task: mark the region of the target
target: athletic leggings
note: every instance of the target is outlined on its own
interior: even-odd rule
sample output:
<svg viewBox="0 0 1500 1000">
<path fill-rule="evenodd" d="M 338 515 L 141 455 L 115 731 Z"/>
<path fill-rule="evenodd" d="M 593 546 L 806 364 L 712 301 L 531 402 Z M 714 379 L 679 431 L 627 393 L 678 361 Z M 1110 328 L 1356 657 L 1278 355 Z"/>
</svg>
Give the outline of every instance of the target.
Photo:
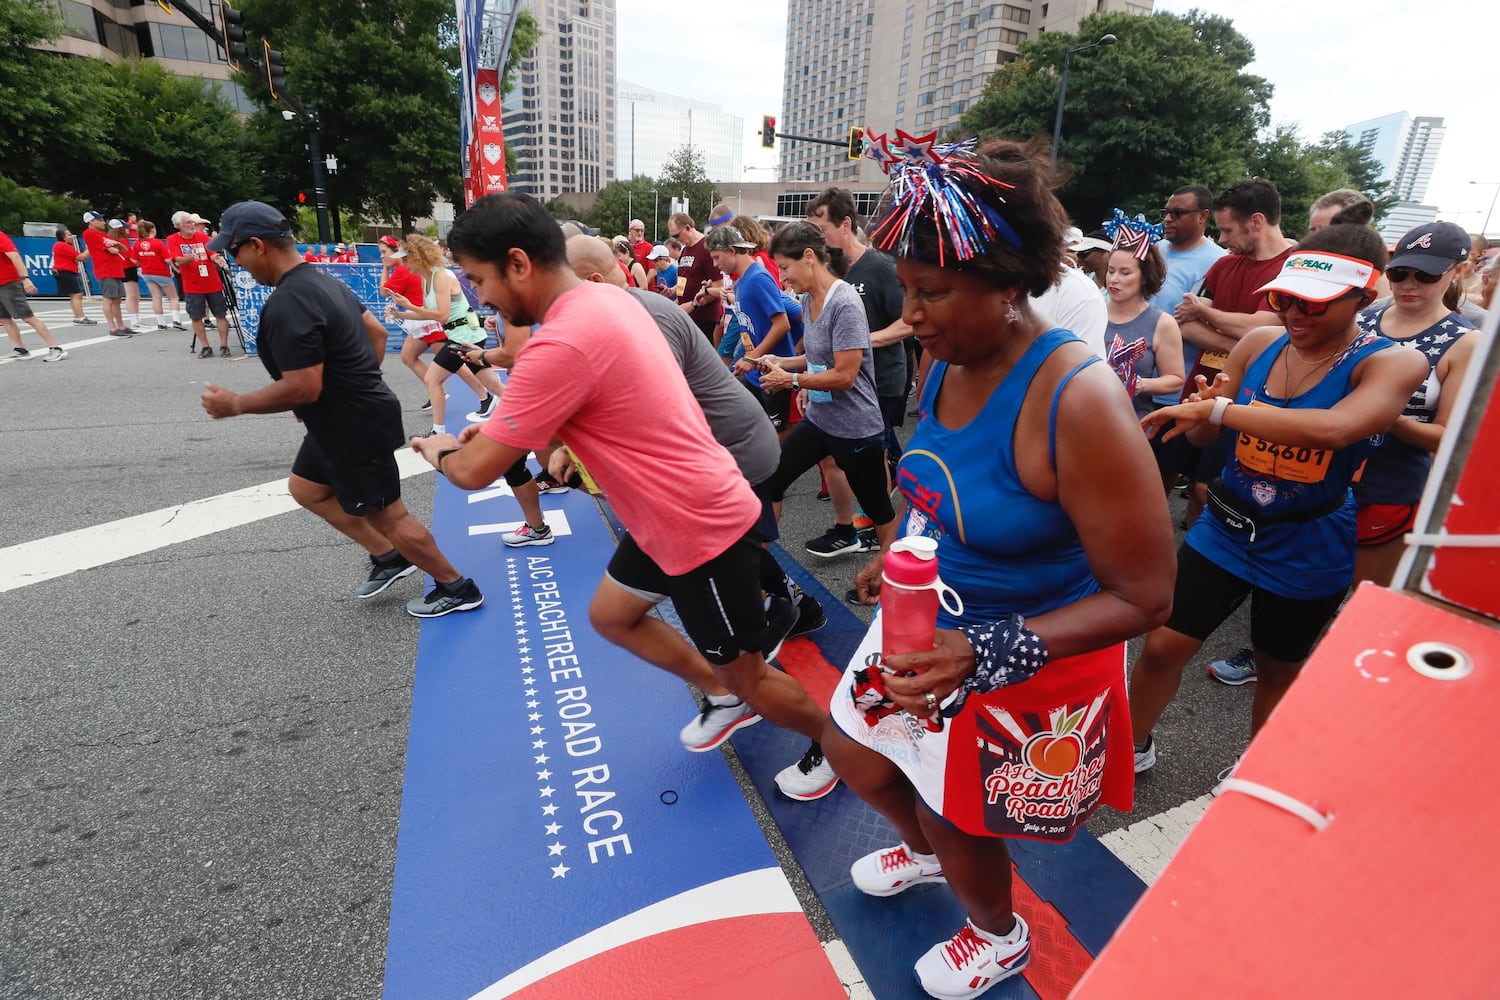
<svg viewBox="0 0 1500 1000">
<path fill-rule="evenodd" d="M 821 430 L 808 419 L 796 424 L 782 443 L 780 464 L 763 486 L 773 503 L 781 501 L 791 484 L 825 457 L 830 456 L 845 474 L 853 494 L 866 515 L 877 525 L 883 525 L 895 518 L 888 488 L 883 432 L 863 438 L 835 437 Z"/>
</svg>

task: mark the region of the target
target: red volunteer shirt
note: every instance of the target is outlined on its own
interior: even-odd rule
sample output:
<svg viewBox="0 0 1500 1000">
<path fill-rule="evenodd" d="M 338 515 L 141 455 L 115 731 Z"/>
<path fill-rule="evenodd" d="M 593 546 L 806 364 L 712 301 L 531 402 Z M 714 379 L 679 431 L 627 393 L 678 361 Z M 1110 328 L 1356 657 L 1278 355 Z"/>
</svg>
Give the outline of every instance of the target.
<svg viewBox="0 0 1500 1000">
<path fill-rule="evenodd" d="M 79 270 L 78 257 L 80 251 L 70 243 L 65 241 L 57 241 L 52 249 L 53 271 L 77 274 Z"/>
<path fill-rule="evenodd" d="M 124 253 L 126 248 L 118 241 L 111 239 L 103 232 L 93 228 L 88 228 L 83 231 L 83 239 L 90 256 L 95 277 L 99 279 L 124 279 L 127 262 Z"/>
<path fill-rule="evenodd" d="M 422 279 L 403 265 L 398 263 L 391 270 L 384 285 L 388 289 L 403 296 L 409 301 L 419 305 L 423 302 L 424 292 Z"/>
<path fill-rule="evenodd" d="M 8 235 L 0 231 L 0 286 L 11 284 L 21 280 L 19 272 L 8 255 L 12 253 L 18 253 L 17 247 Z"/>
<path fill-rule="evenodd" d="M 205 233 L 198 232 L 186 237 L 175 233 L 167 239 L 169 258 L 189 257 L 189 261 L 178 266 L 185 294 L 205 294 L 222 291 L 222 285 L 216 265 L 208 254 L 207 245 L 209 238 Z"/>
<path fill-rule="evenodd" d="M 154 237 L 137 239 L 133 249 L 142 274 L 157 276 L 171 276 L 168 264 L 169 250 L 164 242 Z"/>
</svg>

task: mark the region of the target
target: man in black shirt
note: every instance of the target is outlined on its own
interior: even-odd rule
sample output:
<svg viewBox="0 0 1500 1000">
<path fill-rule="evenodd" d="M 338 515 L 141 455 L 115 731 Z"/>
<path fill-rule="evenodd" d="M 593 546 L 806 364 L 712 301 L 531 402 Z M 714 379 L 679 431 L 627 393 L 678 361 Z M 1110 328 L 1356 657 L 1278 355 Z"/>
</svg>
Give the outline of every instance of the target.
<svg viewBox="0 0 1500 1000">
<path fill-rule="evenodd" d="M 206 383 L 201 404 L 216 419 L 251 413 L 293 412 L 308 430 L 288 478 L 291 497 L 368 550 L 373 565 L 369 578 L 355 590 L 359 598 L 373 597 L 421 567 L 437 584 L 426 596 L 408 602 L 407 611 L 415 617 L 435 617 L 479 607 L 484 598 L 473 581 L 459 574 L 441 553 L 429 531 L 408 512 L 400 498 L 400 477 L 393 451 L 406 443 L 398 398 L 383 381 L 380 368 L 387 332 L 345 286 L 302 260 L 287 222 L 278 211 L 261 202 L 240 202 L 227 209 L 209 250 L 225 253 L 261 284 L 275 287 L 262 309 L 258 337 L 259 357 L 274 383 L 243 395 Z"/>
</svg>

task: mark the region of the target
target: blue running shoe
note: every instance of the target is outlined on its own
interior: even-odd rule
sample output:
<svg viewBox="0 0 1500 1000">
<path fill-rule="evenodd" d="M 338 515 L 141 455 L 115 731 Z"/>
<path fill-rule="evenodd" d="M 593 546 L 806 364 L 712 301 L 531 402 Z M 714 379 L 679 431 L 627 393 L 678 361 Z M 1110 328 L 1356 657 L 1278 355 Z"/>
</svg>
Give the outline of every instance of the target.
<svg viewBox="0 0 1500 1000">
<path fill-rule="evenodd" d="M 1238 686 L 1257 682 L 1257 673 L 1251 649 L 1243 648 L 1231 657 L 1211 662 L 1207 672 L 1210 678 L 1230 686 Z"/>
</svg>

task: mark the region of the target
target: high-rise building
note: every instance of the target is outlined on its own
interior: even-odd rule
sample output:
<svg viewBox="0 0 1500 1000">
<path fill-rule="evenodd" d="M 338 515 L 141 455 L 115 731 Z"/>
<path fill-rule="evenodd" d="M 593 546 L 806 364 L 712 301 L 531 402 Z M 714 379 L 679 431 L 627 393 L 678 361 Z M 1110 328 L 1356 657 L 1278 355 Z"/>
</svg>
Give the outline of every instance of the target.
<svg viewBox="0 0 1500 1000">
<path fill-rule="evenodd" d="M 1383 180 L 1391 185 L 1390 193 L 1402 201 L 1419 202 L 1424 200 L 1433 169 L 1445 135 L 1444 119 L 1440 117 L 1414 117 L 1404 111 L 1348 126 L 1345 131 L 1354 144 L 1368 151 L 1384 168 Z"/>
<path fill-rule="evenodd" d="M 520 66 L 518 84 L 505 101 L 504 128 L 507 145 L 516 153 L 517 168 L 510 176 L 510 188 L 543 199 L 553 199 L 565 192 L 596 192 L 616 176 L 616 6 L 614 0 L 526 0 L 541 29 L 540 42 Z"/>
<path fill-rule="evenodd" d="M 899 127 L 913 134 L 948 130 L 980 98 L 987 76 L 1014 57 L 1020 44 L 1047 30 L 1073 32 L 1085 15 L 1104 12 L 1152 13 L 1152 0 L 1017 0 L 999 4 L 969 0 L 788 0 L 786 56 L 782 110 L 777 131 L 835 140 L 847 140 L 851 127 L 863 125 L 884 133 Z M 851 162 L 843 148 L 779 139 L 781 180 L 835 182 L 876 181 L 882 176 L 873 161 Z"/>
<path fill-rule="evenodd" d="M 175 76 L 201 79 L 207 87 L 218 83 L 223 99 L 244 115 L 256 111 L 256 106 L 233 80 L 223 52 L 205 33 L 180 14 L 169 13 L 155 3 L 118 2 L 93 4 L 76 0 L 51 0 L 49 4 L 63 20 L 63 32 L 59 37 L 38 47 L 78 56 L 101 59 L 146 58 L 154 60 Z M 219 18 L 219 0 L 189 0 L 198 11 L 217 25 Z"/>
<path fill-rule="evenodd" d="M 1349 125 L 1345 130 L 1351 142 L 1369 152 L 1383 167 L 1382 181 L 1389 185 L 1389 192 L 1399 200 L 1379 221 L 1378 227 L 1383 237 L 1391 242 L 1413 227 L 1436 220 L 1438 208 L 1423 203 L 1446 131 L 1442 117 L 1414 117 L 1405 111 Z"/>
<path fill-rule="evenodd" d="M 654 90 L 620 79 L 618 100 L 616 176 L 623 178 L 645 175 L 656 178 L 671 155 L 682 146 L 691 146 L 703 157 L 706 174 L 712 181 L 739 181 L 742 173 L 744 120 L 710 103 Z"/>
</svg>

